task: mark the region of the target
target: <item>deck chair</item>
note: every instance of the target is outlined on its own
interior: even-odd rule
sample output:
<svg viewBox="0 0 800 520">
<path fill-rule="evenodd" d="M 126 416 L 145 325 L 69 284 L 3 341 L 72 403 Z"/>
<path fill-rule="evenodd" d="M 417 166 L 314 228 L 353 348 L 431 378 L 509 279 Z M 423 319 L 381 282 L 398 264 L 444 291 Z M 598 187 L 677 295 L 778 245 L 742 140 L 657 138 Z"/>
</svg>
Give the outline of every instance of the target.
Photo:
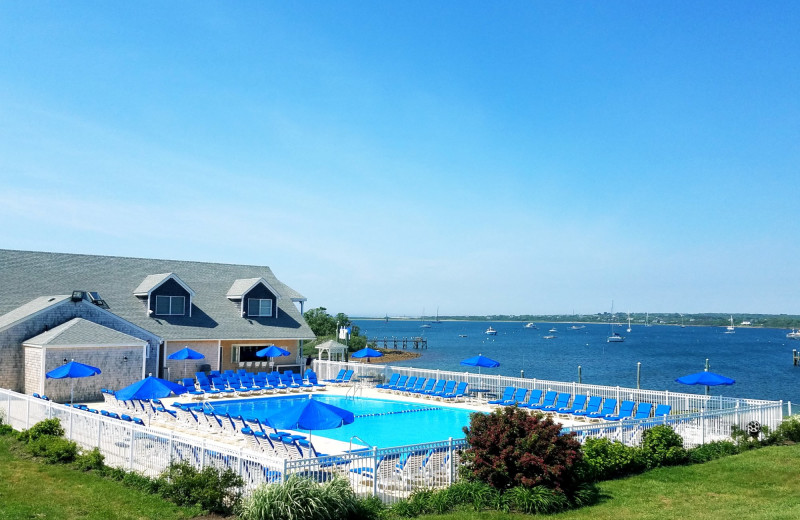
<svg viewBox="0 0 800 520">
<path fill-rule="evenodd" d="M 454 392 L 446 394 L 440 397 L 440 400 L 444 401 L 445 400 L 459 401 L 463 399 L 468 387 L 468 382 L 459 382 Z"/>
<path fill-rule="evenodd" d="M 544 397 L 540 403 L 527 407 L 531 410 L 536 411 L 540 411 L 545 407 L 554 405 L 559 394 L 555 391 L 547 391 Z"/>
<path fill-rule="evenodd" d="M 412 389 L 415 384 L 418 378 L 415 376 L 411 376 L 406 380 L 405 384 L 401 386 L 398 384 L 396 388 L 392 389 L 392 393 L 401 393 L 407 391 L 407 389 Z"/>
<path fill-rule="evenodd" d="M 562 392 L 557 395 L 557 398 L 554 404 L 549 406 L 545 406 L 541 408 L 541 412 L 547 413 L 554 414 L 558 412 L 558 410 L 567 406 L 571 397 L 572 397 L 570 393 Z"/>
<path fill-rule="evenodd" d="M 604 400 L 604 401 L 601 409 L 597 412 L 590 413 L 586 415 L 586 418 L 591 421 L 599 421 L 604 416 L 613 414 L 616 409 L 617 403 L 617 399 L 613 398 L 608 398 Z"/>
<path fill-rule="evenodd" d="M 492 400 L 488 401 L 488 404 L 499 405 L 503 402 L 507 401 L 512 399 L 516 391 L 515 387 L 507 386 L 504 390 L 502 397 L 500 399 Z"/>
<path fill-rule="evenodd" d="M 435 394 L 444 390 L 446 382 L 446 380 L 442 379 L 441 380 L 437 380 L 433 388 L 424 392 L 419 395 L 423 397 L 428 398 Z"/>
<path fill-rule="evenodd" d="M 583 394 L 575 396 L 573 400 L 572 405 L 560 408 L 555 412 L 561 417 L 567 417 L 572 414 L 583 409 L 587 402 L 588 396 Z"/>
<path fill-rule="evenodd" d="M 393 391 L 404 386 L 408 380 L 408 376 L 403 375 L 399 377 L 399 378 L 394 385 L 391 385 L 386 387 L 387 391 Z"/>
<path fill-rule="evenodd" d="M 438 381 L 432 378 L 428 378 L 425 384 L 422 388 L 416 389 L 411 392 L 412 395 L 418 396 L 426 394 L 428 391 L 432 391 L 434 387 L 437 382 Z"/>
<path fill-rule="evenodd" d="M 386 383 L 376 385 L 376 389 L 380 392 L 386 391 L 386 389 L 397 384 L 400 374 L 394 373 L 391 377 L 389 381 Z"/>
<path fill-rule="evenodd" d="M 525 398 L 527 397 L 528 389 L 524 388 L 517 388 L 514 394 L 511 399 L 505 400 L 498 404 L 501 406 L 511 406 L 518 405 L 525 402 Z"/>
<path fill-rule="evenodd" d="M 542 395 L 542 389 L 534 389 L 530 391 L 529 396 L 527 402 L 520 404 L 519 407 L 524 408 L 530 408 L 530 406 L 538 404 L 541 399 Z"/>
<path fill-rule="evenodd" d="M 346 371 L 345 369 L 340 369 L 338 373 L 335 378 L 323 380 L 325 382 L 334 382 L 338 381 L 342 379 Z"/>
<path fill-rule="evenodd" d="M 445 385 L 444 389 L 440 392 L 436 392 L 430 395 L 430 398 L 439 398 L 444 395 L 449 394 L 454 392 L 456 384 L 456 381 L 452 380 L 448 380 Z"/>
<path fill-rule="evenodd" d="M 419 377 L 413 387 L 414 388 L 406 388 L 405 393 L 410 395 L 411 394 L 415 393 L 423 388 L 424 388 L 425 384 L 426 384 L 427 378 L 423 377 Z"/>
<path fill-rule="evenodd" d="M 633 420 L 645 419 L 649 418 L 653 408 L 653 404 L 644 402 L 637 405 L 636 409 L 636 413 L 632 416 Z"/>
<path fill-rule="evenodd" d="M 630 418 L 636 405 L 635 401 L 625 400 L 620 404 L 619 413 L 614 413 L 608 414 L 602 417 L 604 420 L 611 421 L 618 421 L 626 418 Z"/>
<path fill-rule="evenodd" d="M 602 404 L 602 400 L 603 400 L 601 396 L 590 396 L 586 407 L 584 410 L 580 410 L 570 413 L 575 419 L 582 420 L 589 414 L 599 412 Z"/>
</svg>

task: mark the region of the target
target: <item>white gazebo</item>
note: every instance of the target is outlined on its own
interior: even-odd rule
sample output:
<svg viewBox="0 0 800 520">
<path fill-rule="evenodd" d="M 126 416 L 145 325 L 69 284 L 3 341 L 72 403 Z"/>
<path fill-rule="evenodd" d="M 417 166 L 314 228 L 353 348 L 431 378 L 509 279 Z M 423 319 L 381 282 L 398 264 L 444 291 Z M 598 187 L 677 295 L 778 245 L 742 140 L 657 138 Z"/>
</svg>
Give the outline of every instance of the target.
<svg viewBox="0 0 800 520">
<path fill-rule="evenodd" d="M 328 340 L 316 346 L 318 353 L 318 359 L 321 361 L 326 359 L 322 355 L 327 352 L 327 361 L 345 361 L 345 354 L 349 348 L 345 345 L 332 340 Z"/>
</svg>

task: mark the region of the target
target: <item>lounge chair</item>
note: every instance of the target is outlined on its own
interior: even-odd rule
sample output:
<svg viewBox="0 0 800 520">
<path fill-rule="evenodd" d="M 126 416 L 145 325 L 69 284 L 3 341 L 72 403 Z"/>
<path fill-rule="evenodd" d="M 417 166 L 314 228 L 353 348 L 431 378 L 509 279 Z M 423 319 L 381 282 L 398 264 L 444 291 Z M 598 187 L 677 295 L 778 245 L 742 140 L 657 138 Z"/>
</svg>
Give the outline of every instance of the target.
<svg viewBox="0 0 800 520">
<path fill-rule="evenodd" d="M 409 395 L 413 394 L 422 389 L 426 385 L 427 378 L 423 377 L 419 377 L 415 383 L 412 388 L 408 388 L 408 385 L 403 392 Z"/>
<path fill-rule="evenodd" d="M 349 384 L 350 384 L 352 376 L 354 375 L 354 371 L 352 370 L 346 370 L 344 374 L 340 380 L 335 380 L 332 384 L 339 386 L 345 386 Z"/>
<path fill-rule="evenodd" d="M 533 411 L 541 411 L 545 407 L 553 406 L 555 404 L 558 394 L 556 391 L 547 391 L 544 397 L 540 403 L 526 407 Z"/>
<path fill-rule="evenodd" d="M 414 386 L 418 378 L 416 376 L 412 376 L 407 379 L 405 384 L 402 387 L 397 384 L 397 388 L 392 389 L 392 393 L 402 393 L 411 390 Z"/>
<path fill-rule="evenodd" d="M 500 406 L 513 406 L 521 404 L 524 404 L 526 396 L 527 398 L 528 389 L 524 388 L 517 388 L 511 398 L 504 400 L 497 404 Z"/>
<path fill-rule="evenodd" d="M 410 395 L 415 396 L 420 396 L 425 394 L 429 391 L 432 391 L 438 381 L 432 378 L 428 378 L 425 384 L 422 388 L 416 389 L 416 388 L 410 392 Z M 442 385 L 442 390 L 444 387 Z"/>
<path fill-rule="evenodd" d="M 423 392 L 418 394 L 420 397 L 428 398 L 433 395 L 444 390 L 446 384 L 446 380 L 442 379 L 436 381 L 432 389 Z"/>
<path fill-rule="evenodd" d="M 602 419 L 609 421 L 618 421 L 626 418 L 630 418 L 633 414 L 633 411 L 636 405 L 634 401 L 627 400 L 623 400 L 620 405 L 618 413 L 612 413 L 604 415 Z"/>
<path fill-rule="evenodd" d="M 588 414 L 595 413 L 599 412 L 602 405 L 603 400 L 601 396 L 591 396 L 588 400 L 587 407 L 583 410 L 578 410 L 570 413 L 574 418 L 578 420 L 583 420 Z"/>
<path fill-rule="evenodd" d="M 568 417 L 574 413 L 583 409 L 587 402 L 588 396 L 584 394 L 580 394 L 575 396 L 571 405 L 559 408 L 556 412 L 560 417 Z"/>
<path fill-rule="evenodd" d="M 534 405 L 538 405 L 541 399 L 542 395 L 542 389 L 534 389 L 530 391 L 529 396 L 527 402 L 517 405 L 521 408 L 529 408 Z"/>
<path fill-rule="evenodd" d="M 651 403 L 642 402 L 636 407 L 636 411 L 632 418 L 634 420 L 638 420 L 645 419 L 649 418 L 651 413 L 653 409 L 653 404 Z"/>
<path fill-rule="evenodd" d="M 617 406 L 617 399 L 613 398 L 606 398 L 603 403 L 602 408 L 597 412 L 590 413 L 585 416 L 590 421 L 599 421 L 605 416 L 614 414 Z"/>
<path fill-rule="evenodd" d="M 488 401 L 488 404 L 499 405 L 503 402 L 507 401 L 512 399 L 516 391 L 515 387 L 509 386 L 505 387 L 503 395 L 500 399 L 492 400 Z"/>
<path fill-rule="evenodd" d="M 445 385 L 444 389 L 442 391 L 433 393 L 428 397 L 433 398 L 440 398 L 445 395 L 453 393 L 455 389 L 456 385 L 456 381 L 452 380 L 448 380 Z"/>
<path fill-rule="evenodd" d="M 292 379 L 294 384 L 298 385 L 301 390 L 310 392 L 315 388 L 311 383 L 305 382 L 300 374 L 292 374 Z"/>
<path fill-rule="evenodd" d="M 558 394 L 557 398 L 554 404 L 549 406 L 545 406 L 541 408 L 542 412 L 550 414 L 556 414 L 560 408 L 564 408 L 568 405 L 569 401 L 572 397 L 570 393 L 563 392 Z"/>
<path fill-rule="evenodd" d="M 468 384 L 467 382 L 459 382 L 454 392 L 446 394 L 440 397 L 440 400 L 447 400 L 458 401 L 463 400 L 464 396 L 467 392 Z"/>
<path fill-rule="evenodd" d="M 332 379 L 328 379 L 322 381 L 332 383 L 342 379 L 346 371 L 345 369 L 340 369 L 337 375 L 337 376 Z"/>
<path fill-rule="evenodd" d="M 387 387 L 395 386 L 400 376 L 400 373 L 394 373 L 390 378 L 390 380 L 386 383 L 376 385 L 377 391 L 381 392 L 386 391 Z"/>
<path fill-rule="evenodd" d="M 389 385 L 386 387 L 386 391 L 391 392 L 397 389 L 398 388 L 404 387 L 408 379 L 408 376 L 403 375 L 398 378 L 398 379 L 394 385 Z"/>
<path fill-rule="evenodd" d="M 319 382 L 316 374 L 313 370 L 307 369 L 304 375 L 309 384 L 313 385 L 314 388 L 318 390 L 325 390 L 328 386 Z"/>
</svg>

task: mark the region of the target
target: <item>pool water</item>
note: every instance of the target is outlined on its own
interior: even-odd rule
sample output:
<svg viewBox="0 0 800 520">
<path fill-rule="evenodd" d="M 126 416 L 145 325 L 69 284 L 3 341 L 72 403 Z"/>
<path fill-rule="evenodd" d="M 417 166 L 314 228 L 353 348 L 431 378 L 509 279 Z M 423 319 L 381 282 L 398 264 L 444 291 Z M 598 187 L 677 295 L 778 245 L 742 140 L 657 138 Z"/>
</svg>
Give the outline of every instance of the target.
<svg viewBox="0 0 800 520">
<path fill-rule="evenodd" d="M 313 399 L 351 411 L 356 415 L 354 423 L 334 429 L 313 431 L 313 435 L 349 442 L 353 436 L 357 436 L 371 446 L 386 447 L 445 440 L 451 437 L 456 439 L 465 437 L 462 428 L 469 424 L 470 411 L 439 406 L 434 403 L 412 403 L 360 397 L 350 398 L 340 396 L 314 395 Z M 308 399 L 308 395 L 291 395 L 271 398 L 251 399 L 212 403 L 215 413 L 222 414 L 228 412 L 233 417 L 241 415 L 245 418 L 259 418 L 262 422 L 266 417 L 283 409 L 297 405 Z"/>
</svg>

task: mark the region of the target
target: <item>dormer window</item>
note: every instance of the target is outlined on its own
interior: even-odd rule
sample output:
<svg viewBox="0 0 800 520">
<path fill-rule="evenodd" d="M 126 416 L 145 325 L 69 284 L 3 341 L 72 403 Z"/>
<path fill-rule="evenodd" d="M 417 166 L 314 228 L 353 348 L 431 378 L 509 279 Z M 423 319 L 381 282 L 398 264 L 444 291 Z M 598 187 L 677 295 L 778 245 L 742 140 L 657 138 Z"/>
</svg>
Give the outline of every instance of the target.
<svg viewBox="0 0 800 520">
<path fill-rule="evenodd" d="M 155 297 L 155 315 L 185 315 L 185 296 L 161 296 L 159 295 Z"/>
<path fill-rule="evenodd" d="M 273 312 L 272 306 L 273 302 L 271 299 L 267 299 L 247 298 L 248 305 L 247 316 L 272 316 Z"/>
</svg>

